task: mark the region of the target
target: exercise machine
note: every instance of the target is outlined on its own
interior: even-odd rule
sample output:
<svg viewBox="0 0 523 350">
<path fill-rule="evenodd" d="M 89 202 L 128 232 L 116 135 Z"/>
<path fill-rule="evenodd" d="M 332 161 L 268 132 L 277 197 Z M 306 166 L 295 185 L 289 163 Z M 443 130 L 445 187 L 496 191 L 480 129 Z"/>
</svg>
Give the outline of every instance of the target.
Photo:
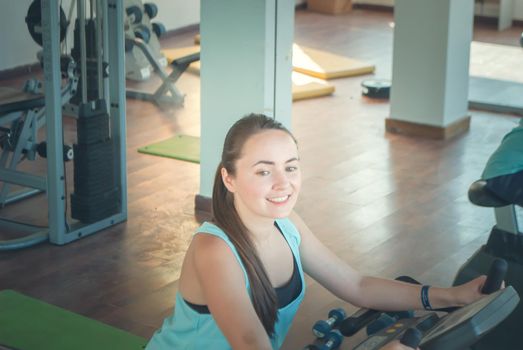
<svg viewBox="0 0 523 350">
<path fill-rule="evenodd" d="M 127 80 L 143 81 L 149 79 L 152 73 L 156 73 L 162 83 L 152 93 L 128 88 L 125 95 L 130 98 L 140 99 L 152 102 L 161 107 L 183 106 L 185 96 L 175 85 L 180 77 L 192 63 L 200 60 L 200 54 L 196 53 L 179 58 L 170 63 L 171 73 L 166 72 L 167 60 L 160 50 L 159 38 L 166 32 L 165 27 L 159 22 L 151 22 L 152 18 L 156 17 L 159 8 L 153 3 L 146 3 L 142 4 L 141 0 L 125 0 L 126 11 L 125 24 L 126 73 Z"/>
<path fill-rule="evenodd" d="M 493 293 L 469 305 L 447 314 L 440 318 L 436 313 L 432 312 L 420 317 L 400 320 L 369 337 L 355 347 L 354 350 L 378 350 L 392 340 L 401 339 L 407 329 L 412 328 L 417 329 L 421 334 L 419 346 L 421 350 L 461 350 L 472 345 L 497 326 L 513 311 L 519 301 L 519 296 L 511 286 Z M 503 347 L 495 347 L 500 349 Z"/>
<path fill-rule="evenodd" d="M 158 13 L 158 7 L 153 3 L 144 3 L 143 5 L 141 0 L 124 0 L 125 11 L 124 24 L 124 28 L 125 38 L 132 40 L 136 38 L 141 39 L 143 43 L 147 46 L 150 57 L 139 47 L 126 45 L 126 53 L 125 57 L 126 69 L 126 78 L 131 80 L 142 81 L 149 79 L 152 72 L 156 70 L 152 62 L 162 67 L 167 67 L 167 60 L 161 51 L 159 39 L 165 32 L 165 26 L 159 22 L 152 22 L 152 19 L 156 17 Z"/>
<path fill-rule="evenodd" d="M 497 259 L 491 264 L 482 292 L 485 296 L 473 303 L 463 307 L 449 308 L 423 312 L 418 316 L 410 311 L 398 312 L 392 314 L 370 309 L 360 309 L 337 325 L 337 329 L 333 329 L 325 336 L 323 344 L 311 344 L 304 348 L 310 350 L 337 349 L 342 343 L 344 337 L 351 337 L 366 327 L 368 336 L 358 344 L 349 346 L 355 350 L 378 350 L 391 341 L 398 339 L 404 344 L 415 349 L 418 345 L 421 350 L 461 350 L 477 344 L 484 337 L 497 330 L 516 308 L 520 300 L 518 293 L 512 286 L 500 289 L 502 283 L 506 276 L 508 265 L 505 260 Z M 416 280 L 406 276 L 397 279 L 405 282 L 419 284 Z M 505 347 L 498 346 L 490 349 L 500 349 Z"/>
<path fill-rule="evenodd" d="M 492 262 L 499 257 L 508 261 L 508 270 L 505 282 L 520 293 L 523 291 L 523 236 L 518 225 L 516 206 L 501 199 L 487 189 L 485 181 L 478 180 L 471 185 L 468 192 L 469 199 L 473 204 L 484 207 L 494 208 L 496 223 L 490 233 L 487 243 L 478 249 L 465 263 L 458 272 L 455 278 L 454 285 L 461 284 L 485 273 Z M 521 348 L 523 343 L 520 337 L 519 332 L 523 323 L 523 308 L 521 304 L 502 325 L 486 336 L 472 348 L 477 349 L 512 349 Z"/>
<path fill-rule="evenodd" d="M 126 220 L 127 214 L 125 123 L 124 39 L 123 24 L 123 0 L 89 0 L 89 7 L 92 18 L 96 18 L 95 32 L 98 60 L 95 65 L 99 78 L 98 100 L 87 100 L 86 94 L 88 77 L 85 36 L 85 19 L 86 5 L 84 0 L 77 0 L 77 13 L 80 37 L 79 60 L 75 61 L 77 74 L 80 78 L 77 83 L 82 96 L 82 104 L 78 106 L 80 114 L 75 117 L 95 120 L 88 111 L 104 111 L 107 135 L 104 146 L 112 153 L 107 165 L 111 168 L 111 186 L 114 190 L 109 198 L 105 192 L 102 197 L 115 203 L 115 207 L 108 211 L 85 216 L 73 214 L 70 210 L 76 200 L 71 195 L 71 206 L 68 205 L 67 178 L 64 161 L 62 105 L 67 96 L 63 92 L 72 93 L 76 89 L 63 87 L 62 61 L 60 53 L 60 37 L 63 30 L 57 31 L 52 29 L 65 27 L 61 20 L 65 17 L 57 1 L 51 0 L 34 0 L 36 10 L 32 12 L 37 18 L 30 17 L 35 32 L 41 39 L 43 51 L 41 55 L 44 75 L 42 95 L 33 101 L 16 102 L 35 106 L 42 114 L 41 118 L 35 117 L 36 122 L 22 124 L 34 127 L 26 133 L 33 133 L 39 123 L 45 123 L 45 147 L 41 146 L 39 151 L 33 138 L 28 138 L 18 143 L 14 150 L 31 157 L 34 151 L 45 153 L 46 159 L 46 175 L 42 176 L 10 169 L 0 169 L 2 181 L 33 188 L 46 193 L 47 215 L 47 224 L 44 228 L 22 220 L 16 221 L 8 217 L 0 217 L 0 229 L 26 233 L 24 237 L 0 241 L 0 250 L 6 250 L 23 248 L 48 240 L 54 244 L 62 245 L 76 240 Z M 94 183 L 99 179 L 93 170 L 84 179 Z M 110 68 L 110 73 L 106 77 L 101 73 L 104 63 Z M 88 161 L 97 155 L 87 151 L 83 158 Z M 23 135 L 23 127 L 21 132 L 11 130 L 3 134 Z M 82 158 L 76 154 L 73 161 L 76 170 L 77 164 Z M 92 140 L 84 134 L 78 136 L 79 140 Z M 84 202 L 79 202 L 77 213 L 82 211 Z M 96 206 L 90 201 L 88 209 Z M 7 139 L 11 144 L 16 138 Z"/>
<path fill-rule="evenodd" d="M 182 57 L 172 61 L 170 65 L 173 70 L 168 74 L 162 66 L 156 62 L 150 50 L 143 40 L 139 38 L 126 38 L 126 46 L 131 46 L 140 49 L 149 60 L 152 66 L 161 79 L 161 85 L 152 93 L 127 89 L 126 96 L 130 98 L 146 100 L 154 103 L 161 107 L 179 106 L 184 104 L 185 95 L 178 90 L 175 84 L 182 74 L 189 66 L 192 63 L 200 60 L 200 52 Z"/>
<path fill-rule="evenodd" d="M 0 183 L 0 203 L 1 207 L 44 191 L 42 177 L 22 172 L 17 169 L 20 162 L 24 160 L 35 160 L 37 155 L 47 158 L 47 145 L 45 141 L 38 142 L 38 132 L 45 124 L 45 99 L 42 93 L 42 83 L 35 79 L 29 79 L 21 89 L 15 89 L 8 87 L 0 87 Z M 66 81 L 61 88 L 60 106 L 65 105 L 76 92 L 78 81 L 75 62 L 69 56 L 61 57 L 62 75 Z M 64 145 L 64 161 L 72 160 L 73 156 L 72 147 Z M 12 185 L 22 186 L 21 190 L 11 191 Z"/>
</svg>

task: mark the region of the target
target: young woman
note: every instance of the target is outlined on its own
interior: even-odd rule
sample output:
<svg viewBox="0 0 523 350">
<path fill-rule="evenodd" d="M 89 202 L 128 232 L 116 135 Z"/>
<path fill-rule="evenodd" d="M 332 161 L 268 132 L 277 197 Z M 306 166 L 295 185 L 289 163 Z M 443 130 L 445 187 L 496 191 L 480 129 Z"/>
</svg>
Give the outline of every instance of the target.
<svg viewBox="0 0 523 350">
<path fill-rule="evenodd" d="M 166 319 L 161 329 L 154 334 L 146 349 L 150 350 L 183 349 L 279 349 L 305 293 L 304 272 L 309 275 L 338 297 L 354 305 L 381 310 L 398 310 L 421 309 L 420 286 L 361 275 L 324 246 L 293 211 L 301 186 L 300 163 L 296 141 L 289 131 L 276 121 L 263 115 L 250 114 L 236 122 L 226 136 L 221 160 L 216 173 L 212 198 L 213 222 L 203 224 L 197 231 L 188 249 L 182 268 L 174 315 Z M 484 276 L 458 287 L 448 288 L 429 288 L 429 304 L 434 308 L 461 306 L 481 298 L 480 288 L 484 282 Z M 388 345 L 385 349 L 405 349 L 398 341 Z"/>
</svg>

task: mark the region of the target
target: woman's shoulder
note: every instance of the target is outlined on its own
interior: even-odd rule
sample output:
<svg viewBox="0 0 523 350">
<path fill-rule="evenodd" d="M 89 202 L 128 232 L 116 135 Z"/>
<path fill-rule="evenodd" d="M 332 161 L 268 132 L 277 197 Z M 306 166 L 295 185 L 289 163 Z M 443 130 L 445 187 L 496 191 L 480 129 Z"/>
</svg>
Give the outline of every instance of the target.
<svg viewBox="0 0 523 350">
<path fill-rule="evenodd" d="M 195 230 L 195 235 L 199 233 L 205 233 L 209 235 L 219 236 L 223 238 L 223 237 L 227 237 L 224 231 L 218 226 L 214 223 L 209 221 L 205 221 Z"/>
<path fill-rule="evenodd" d="M 198 271 L 202 271 L 205 273 L 219 273 L 218 269 L 221 271 L 227 271 L 230 273 L 235 270 L 239 275 L 243 275 L 242 283 L 246 285 L 247 277 L 241 260 L 233 245 L 222 230 L 217 226 L 211 223 L 203 223 L 194 236 L 191 244 L 194 258 L 194 263 Z"/>
<path fill-rule="evenodd" d="M 193 237 L 191 244 L 195 260 L 200 267 L 204 265 L 211 266 L 215 264 L 220 264 L 226 262 L 235 262 L 234 255 L 230 248 L 229 244 L 222 238 L 212 233 L 204 231 L 201 231 Z"/>
<path fill-rule="evenodd" d="M 198 251 L 197 255 L 206 254 L 210 254 L 216 257 L 220 255 L 234 256 L 238 258 L 236 250 L 226 233 L 217 225 L 211 222 L 204 222 L 196 231 L 193 237 L 192 245 L 194 245 L 194 249 Z"/>
<path fill-rule="evenodd" d="M 206 251 L 211 250 L 229 250 L 228 238 L 224 231 L 214 224 L 210 222 L 203 222 L 200 226 L 195 232 L 192 243 L 195 249 Z"/>
<path fill-rule="evenodd" d="M 276 219 L 276 223 L 277 223 L 279 228 L 282 230 L 283 234 L 295 240 L 298 246 L 301 242 L 301 237 L 299 225 L 299 221 L 296 219 L 296 214 L 292 214 L 286 218 Z"/>
</svg>

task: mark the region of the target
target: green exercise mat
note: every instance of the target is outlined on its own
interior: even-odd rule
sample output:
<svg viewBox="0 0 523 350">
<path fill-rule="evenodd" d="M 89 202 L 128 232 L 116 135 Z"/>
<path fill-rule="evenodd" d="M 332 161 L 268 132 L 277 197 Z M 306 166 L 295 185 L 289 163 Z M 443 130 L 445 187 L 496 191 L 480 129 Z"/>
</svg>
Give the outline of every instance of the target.
<svg viewBox="0 0 523 350">
<path fill-rule="evenodd" d="M 200 163 L 200 141 L 199 137 L 184 135 L 177 135 L 166 140 L 142 147 L 138 149 L 138 152 L 148 154 L 172 158 L 196 163 Z"/>
<path fill-rule="evenodd" d="M 124 331 L 91 319 L 29 297 L 11 290 L 2 290 L 0 294 L 0 348 L 20 350 L 128 350 L 142 350 L 145 346 L 147 340 Z"/>
</svg>

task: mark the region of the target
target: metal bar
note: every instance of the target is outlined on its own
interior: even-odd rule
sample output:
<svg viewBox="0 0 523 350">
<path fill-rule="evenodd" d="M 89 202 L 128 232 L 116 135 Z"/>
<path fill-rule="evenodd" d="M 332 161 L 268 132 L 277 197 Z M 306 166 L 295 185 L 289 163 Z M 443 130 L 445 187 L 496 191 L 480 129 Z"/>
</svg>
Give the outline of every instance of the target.
<svg viewBox="0 0 523 350">
<path fill-rule="evenodd" d="M 26 115 L 23 124 L 22 130 L 19 135 L 17 139 L 15 148 L 12 153 L 10 163 L 7 169 L 12 171 L 16 170 L 16 168 L 22 156 L 22 153 L 27 144 L 27 141 L 34 142 L 35 138 L 32 138 L 32 134 L 31 130 L 37 127 L 36 125 L 35 114 L 31 109 Z M 11 181 L 7 181 L 8 183 L 4 184 L 0 192 L 0 198 L 2 199 L 7 198 L 10 188 L 10 184 L 16 183 Z"/>
<path fill-rule="evenodd" d="M 109 62 L 109 37 L 108 30 L 109 26 L 108 21 L 108 5 L 106 0 L 100 0 L 101 4 L 100 8 L 102 13 L 102 28 L 106 30 L 102 30 L 103 54 L 103 62 Z M 109 112 L 109 81 L 108 77 L 104 77 L 103 84 L 104 98 L 107 104 L 107 109 Z"/>
<path fill-rule="evenodd" d="M 512 105 L 505 105 L 485 102 L 469 100 L 468 105 L 469 109 L 472 109 L 488 111 L 500 113 L 508 113 L 512 114 L 523 115 L 523 109 L 517 106 Z"/>
<path fill-rule="evenodd" d="M 44 191 L 37 189 L 25 189 L 27 190 L 23 190 L 10 193 L 8 197 L 3 204 L 5 205 L 8 204 L 13 203 L 38 194 L 42 193 Z"/>
<path fill-rule="evenodd" d="M 0 125 L 6 125 L 11 123 L 15 120 L 20 118 L 24 112 L 20 111 L 16 111 L 2 116 L 0 116 Z"/>
<path fill-rule="evenodd" d="M 163 67 L 160 66 L 157 61 L 154 57 L 151 51 L 144 41 L 138 38 L 134 38 L 133 41 L 136 46 L 142 51 L 149 62 L 153 67 L 155 72 L 160 76 L 162 83 L 158 89 L 154 92 L 153 97 L 155 99 L 163 95 L 168 91 L 170 92 L 172 97 L 175 104 L 182 104 L 184 100 L 184 96 L 176 87 L 173 82 L 177 80 L 179 76 L 183 73 L 177 65 L 173 65 L 173 71 L 170 76 L 164 71 Z"/>
<path fill-rule="evenodd" d="M 47 229 L 47 227 L 32 225 L 5 218 L 0 218 L 0 227 L 11 230 L 22 231 L 30 233 L 35 233 Z"/>
<path fill-rule="evenodd" d="M 121 222 L 125 221 L 127 218 L 126 214 L 120 213 L 87 225 L 79 223 L 75 223 L 71 225 L 71 230 L 68 235 L 64 237 L 64 243 L 68 243 L 78 239 L 92 234 Z"/>
<path fill-rule="evenodd" d="M 21 238 L 13 239 L 5 241 L 0 241 L 0 251 L 4 251 L 11 250 L 27 248 L 46 241 L 48 240 L 48 230 L 46 229 L 41 231 L 40 231 Z"/>
<path fill-rule="evenodd" d="M 127 189 L 126 166 L 126 127 L 125 106 L 126 102 L 125 97 L 125 68 L 124 45 L 123 0 L 108 0 L 108 31 L 109 40 L 112 44 L 110 48 L 109 63 L 110 75 L 109 79 L 110 95 L 110 110 L 111 134 L 115 159 L 114 166 L 115 184 L 119 186 L 121 213 L 125 221 L 127 217 Z"/>
<path fill-rule="evenodd" d="M 45 177 L 41 176 L 33 175 L 23 172 L 11 169 L 0 169 L 0 180 L 13 184 L 33 188 L 38 189 L 44 191 L 47 189 L 47 181 Z"/>
<path fill-rule="evenodd" d="M 103 11 L 101 3 L 101 0 L 96 0 L 95 5 L 96 3 L 95 10 L 96 16 L 95 20 L 96 46 L 97 67 L 97 71 L 98 99 L 102 99 L 104 96 L 103 71 L 103 56 L 104 52 L 103 48 L 102 27 L 103 17 L 105 16 L 102 15 Z"/>
<path fill-rule="evenodd" d="M 155 72 L 160 75 L 160 77 L 164 80 L 168 78 L 168 74 L 164 71 L 163 67 L 161 67 L 155 58 L 153 54 L 146 43 L 143 40 L 139 38 L 134 38 L 133 41 L 134 45 L 138 46 L 144 54 L 149 62 L 153 67 Z"/>
<path fill-rule="evenodd" d="M 42 23 L 43 51 L 45 94 L 47 141 L 47 188 L 49 229 L 50 239 L 53 243 L 62 244 L 66 229 L 65 218 L 65 202 L 64 169 L 63 158 L 61 93 L 60 56 L 58 2 L 54 0 L 42 0 Z"/>
<path fill-rule="evenodd" d="M 517 218 L 514 205 L 507 206 L 501 207 L 494 209 L 495 213 L 496 221 L 496 227 L 507 232 L 518 234 L 520 233 L 518 227 Z"/>
<path fill-rule="evenodd" d="M 78 0 L 77 15 L 79 23 L 80 29 L 79 42 L 80 40 L 80 55 L 81 77 L 82 99 L 82 103 L 87 103 L 87 84 L 86 49 L 85 21 L 85 4 L 84 0 Z"/>
</svg>

